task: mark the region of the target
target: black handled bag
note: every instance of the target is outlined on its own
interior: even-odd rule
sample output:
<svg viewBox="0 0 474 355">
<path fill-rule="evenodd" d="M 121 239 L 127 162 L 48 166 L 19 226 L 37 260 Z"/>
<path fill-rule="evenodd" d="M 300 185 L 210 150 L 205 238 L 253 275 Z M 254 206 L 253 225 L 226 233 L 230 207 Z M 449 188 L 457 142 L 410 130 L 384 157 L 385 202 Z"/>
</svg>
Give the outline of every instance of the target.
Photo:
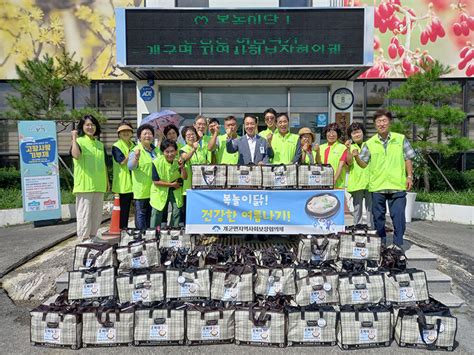
<svg viewBox="0 0 474 355">
<path fill-rule="evenodd" d="M 253 189 L 261 188 L 262 184 L 262 171 L 260 166 L 254 165 L 227 165 L 227 185 L 230 189 L 234 188 L 238 188 Z"/>
<path fill-rule="evenodd" d="M 103 268 L 73 271 L 69 272 L 68 287 L 68 296 L 69 300 L 85 300 L 114 298 L 116 294 L 115 283 L 115 269 L 111 267 Z"/>
<path fill-rule="evenodd" d="M 146 303 L 150 303 L 164 300 L 165 284 L 165 271 L 162 269 L 155 268 L 157 269 L 135 269 L 125 273 L 123 273 L 116 277 L 116 281 L 118 294 L 119 303 L 136 303 L 141 302 Z"/>
<path fill-rule="evenodd" d="M 382 274 L 376 273 L 371 274 L 367 273 L 355 273 L 353 274 L 349 274 L 339 277 L 339 283 L 338 287 L 340 302 L 341 305 L 354 305 L 375 304 L 380 303 L 385 301 L 385 296 L 384 279 Z"/>
<path fill-rule="evenodd" d="M 156 229 L 148 229 L 145 231 L 140 231 L 142 230 L 128 228 L 121 231 L 121 235 L 119 245 L 121 247 L 130 245 L 134 243 L 138 243 L 142 241 L 157 241 Z"/>
<path fill-rule="evenodd" d="M 158 302 L 148 305 L 138 304 L 135 309 L 134 345 L 183 345 L 185 341 L 185 306 L 183 302 L 175 301 L 169 302 Z"/>
<path fill-rule="evenodd" d="M 226 184 L 227 176 L 227 165 L 192 165 L 192 189 L 221 189 L 225 188 Z"/>
<path fill-rule="evenodd" d="M 82 317 L 77 311 L 77 304 L 67 304 L 67 289 L 56 298 L 55 302 L 49 305 L 43 304 L 30 311 L 30 339 L 31 345 L 39 346 L 58 347 L 69 347 L 72 349 L 76 349 L 80 348 L 82 339 Z"/>
<path fill-rule="evenodd" d="M 307 306 L 311 304 L 339 304 L 339 295 L 338 290 L 339 276 L 333 269 L 312 269 L 296 268 L 296 294 L 295 301 L 300 306 Z"/>
<path fill-rule="evenodd" d="M 116 266 L 115 247 L 111 245 L 103 243 L 90 243 L 88 244 L 78 244 L 75 248 L 73 267 L 73 270 L 78 270 L 91 268 L 108 267 L 112 267 Z"/>
<path fill-rule="evenodd" d="M 133 344 L 134 328 L 134 307 L 129 305 L 110 305 L 112 306 L 87 307 L 81 311 L 83 319 L 83 326 L 82 341 L 84 347 L 91 346 L 98 346 L 105 347 L 121 345 L 127 345 L 131 346 Z"/>
<path fill-rule="evenodd" d="M 428 284 L 425 272 L 421 270 L 413 269 L 407 269 L 403 271 L 398 271 L 394 270 L 384 273 L 384 277 L 386 301 L 398 305 L 416 302 L 427 302 L 429 299 Z"/>
<path fill-rule="evenodd" d="M 238 345 L 243 344 L 263 346 L 271 346 L 284 347 L 286 343 L 286 316 L 283 308 L 273 307 L 269 305 L 259 306 L 255 304 L 248 307 L 240 307 L 235 310 L 235 343 Z"/>
<path fill-rule="evenodd" d="M 205 300 L 210 298 L 210 270 L 206 268 L 201 269 L 197 268 L 190 268 L 186 269 L 166 269 L 166 299 L 169 300 L 175 299 L 188 300 Z"/>
<path fill-rule="evenodd" d="M 273 268 L 263 267 L 257 267 L 255 284 L 254 285 L 255 294 L 258 295 L 268 297 L 273 297 L 282 295 L 293 296 L 296 294 L 295 281 L 295 269 L 292 267 L 283 267 L 282 266 Z"/>
<path fill-rule="evenodd" d="M 186 335 L 186 345 L 208 344 L 225 343 L 230 343 L 234 341 L 235 327 L 234 308 L 230 307 L 224 307 L 221 303 L 207 302 L 204 305 L 190 304 L 186 311 L 186 322 L 187 326 Z"/>
<path fill-rule="evenodd" d="M 326 165 L 298 165 L 298 187 L 301 189 L 334 189 L 334 172 L 332 166 L 328 164 Z"/>
<path fill-rule="evenodd" d="M 348 349 L 372 347 L 386 347 L 390 346 L 392 339 L 392 320 L 393 312 L 391 308 L 381 305 L 360 308 L 352 306 L 342 306 L 340 310 L 340 320 L 338 328 L 338 344 L 343 349 Z"/>
<path fill-rule="evenodd" d="M 147 241 L 143 240 L 137 243 L 131 242 L 128 246 L 120 247 L 116 248 L 117 257 L 119 264 L 119 271 L 125 270 L 145 268 L 159 266 L 160 260 L 157 243 L 153 240 Z"/>
<path fill-rule="evenodd" d="M 340 239 L 334 234 L 330 234 L 326 235 L 316 235 L 300 236 L 300 241 L 298 247 L 298 261 L 303 262 L 308 262 L 312 264 L 317 265 L 322 262 L 336 260 L 338 256 L 339 245 Z"/>
<path fill-rule="evenodd" d="M 373 260 L 379 262 L 381 254 L 381 238 L 376 235 L 372 235 L 367 233 L 362 234 L 352 233 L 339 233 L 340 242 L 339 253 L 339 259 L 362 260 Z"/>
<path fill-rule="evenodd" d="M 211 299 L 215 300 L 235 303 L 238 302 L 252 302 L 254 297 L 253 280 L 254 276 L 252 267 L 248 265 L 238 264 L 235 263 L 223 266 L 214 266 L 212 270 L 211 295 Z"/>
<path fill-rule="evenodd" d="M 159 248 L 183 248 L 192 249 L 195 245 L 193 238 L 190 234 L 186 234 L 183 228 L 168 228 L 160 231 Z"/>
<path fill-rule="evenodd" d="M 395 339 L 399 346 L 404 347 L 418 347 L 430 350 L 444 350 L 453 351 L 455 347 L 455 341 L 457 330 L 457 318 L 452 315 L 448 307 L 431 299 L 429 304 L 420 304 L 417 306 L 408 307 L 399 310 L 396 321 L 394 333 Z"/>
<path fill-rule="evenodd" d="M 280 165 L 262 165 L 262 187 L 269 189 L 285 189 L 296 188 L 297 184 L 297 167 L 295 164 L 291 164 L 287 165 L 282 164 Z"/>
<path fill-rule="evenodd" d="M 288 327 L 287 346 L 332 346 L 336 344 L 337 340 L 336 334 L 338 314 L 332 306 L 322 306 L 314 305 L 303 307 L 287 307 Z"/>
</svg>

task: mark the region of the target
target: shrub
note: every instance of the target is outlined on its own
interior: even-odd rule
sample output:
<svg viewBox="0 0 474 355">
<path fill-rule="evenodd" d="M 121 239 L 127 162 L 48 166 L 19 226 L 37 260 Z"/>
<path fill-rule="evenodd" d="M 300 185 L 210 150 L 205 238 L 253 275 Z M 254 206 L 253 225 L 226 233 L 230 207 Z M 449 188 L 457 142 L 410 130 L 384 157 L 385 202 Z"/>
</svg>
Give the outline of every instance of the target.
<svg viewBox="0 0 474 355">
<path fill-rule="evenodd" d="M 21 178 L 20 171 L 14 168 L 0 168 L 0 185 L 1 187 L 6 189 L 7 188 L 20 189 L 21 187 Z M 2 196 L 2 200 L 6 198 L 6 196 Z"/>
</svg>

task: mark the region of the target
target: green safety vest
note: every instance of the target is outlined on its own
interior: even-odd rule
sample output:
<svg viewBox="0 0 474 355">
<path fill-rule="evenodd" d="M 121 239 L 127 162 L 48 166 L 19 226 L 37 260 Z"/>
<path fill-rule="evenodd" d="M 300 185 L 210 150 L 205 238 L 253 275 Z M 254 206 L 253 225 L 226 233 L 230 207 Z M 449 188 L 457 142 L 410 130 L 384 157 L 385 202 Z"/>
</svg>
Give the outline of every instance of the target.
<svg viewBox="0 0 474 355">
<path fill-rule="evenodd" d="M 174 160 L 173 163 L 169 163 L 166 159 L 164 155 L 163 155 L 152 161 L 159 175 L 160 181 L 171 182 L 176 180 L 181 177 L 181 175 L 177 159 Z M 151 187 L 150 199 L 150 203 L 152 207 L 161 212 L 165 207 L 168 197 L 169 187 L 155 185 L 154 182 Z M 173 192 L 178 209 L 183 206 L 183 202 L 182 187 L 178 189 L 174 189 Z"/>
<path fill-rule="evenodd" d="M 272 161 L 273 164 L 290 164 L 294 158 L 299 139 L 298 135 L 288 132 L 284 137 L 278 132 L 273 135 L 272 143 L 272 147 L 274 154 Z"/>
<path fill-rule="evenodd" d="M 113 173 L 112 192 L 120 194 L 132 193 L 132 180 L 130 171 L 126 163 L 120 164 L 113 159 Z M 121 139 L 120 139 L 114 143 L 113 146 L 119 149 L 126 158 L 127 159 L 130 152 L 135 145 L 132 141 L 129 145 Z"/>
<path fill-rule="evenodd" d="M 406 171 L 403 145 L 405 136 L 398 133 L 391 132 L 386 151 L 377 134 L 368 140 L 366 144 L 370 152 L 369 174 L 370 172 L 369 191 L 374 192 L 384 190 L 393 190 L 406 191 Z"/>
<path fill-rule="evenodd" d="M 74 173 L 74 184 L 73 193 L 101 192 L 105 193 L 107 189 L 107 171 L 105 161 L 104 144 L 97 139 L 93 139 L 86 135 L 77 138 L 77 143 L 81 149 L 81 154 L 79 159 L 73 159 Z"/>
<path fill-rule="evenodd" d="M 369 171 L 369 167 L 361 168 L 353 158 L 353 162 L 349 169 L 349 174 L 348 178 L 347 191 L 351 192 L 363 190 L 367 190 L 369 185 L 369 178 L 370 176 Z M 359 153 L 362 148 L 366 145 L 365 141 L 360 148 L 358 144 L 351 144 L 351 152 L 356 149 Z"/>
<path fill-rule="evenodd" d="M 140 149 L 141 153 L 138 162 L 138 166 L 132 170 L 132 188 L 134 196 L 134 199 L 146 199 L 150 198 L 150 191 L 152 183 L 152 158 L 147 150 L 139 143 L 136 147 Z M 159 152 L 158 148 L 155 148 L 154 151 L 159 157 Z"/>
<path fill-rule="evenodd" d="M 192 155 L 191 159 L 186 162 L 185 166 L 187 173 L 187 179 L 184 180 L 183 189 L 183 195 L 186 195 L 186 191 L 191 188 L 192 182 L 192 170 L 191 166 L 194 165 L 207 164 L 208 162 L 207 160 L 208 150 L 200 147 L 199 146 L 195 153 Z M 189 153 L 192 149 L 191 145 L 186 145 L 180 149 L 186 153 Z"/>
<path fill-rule="evenodd" d="M 328 164 L 330 164 L 334 171 L 335 175 L 339 165 L 339 163 L 341 158 L 346 149 L 346 146 L 336 141 L 330 148 L 328 159 Z M 341 189 L 345 187 L 346 171 L 345 165 L 339 178 L 335 183 L 335 188 L 339 188 Z M 320 153 L 324 163 L 325 151 L 329 146 L 328 143 L 320 145 Z"/>
<path fill-rule="evenodd" d="M 272 133 L 277 132 L 276 128 L 273 132 L 271 129 L 268 128 L 264 130 L 263 131 L 258 133 L 258 135 L 259 135 L 266 140 L 269 134 L 274 134 Z"/>
<path fill-rule="evenodd" d="M 317 164 L 316 157 L 316 152 L 313 150 L 311 150 L 311 154 L 313 158 L 313 164 Z M 304 153 L 306 153 L 305 158 L 304 164 L 309 164 L 307 165 L 311 164 L 311 162 L 309 158 L 309 156 L 307 152 Z"/>
<path fill-rule="evenodd" d="M 227 135 L 221 135 L 217 137 L 219 144 L 218 148 L 216 151 L 216 163 L 219 164 L 229 164 L 236 165 L 238 161 L 239 154 L 238 152 L 232 153 L 228 153 L 226 148 L 227 140 Z M 237 138 L 239 138 L 238 135 Z"/>
</svg>

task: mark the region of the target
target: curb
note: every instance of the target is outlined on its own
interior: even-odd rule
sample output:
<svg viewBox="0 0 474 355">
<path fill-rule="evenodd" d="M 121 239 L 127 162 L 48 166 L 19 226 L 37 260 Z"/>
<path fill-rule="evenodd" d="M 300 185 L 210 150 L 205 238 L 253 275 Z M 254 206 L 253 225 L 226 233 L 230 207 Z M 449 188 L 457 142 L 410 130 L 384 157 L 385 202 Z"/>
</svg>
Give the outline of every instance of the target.
<svg viewBox="0 0 474 355">
<path fill-rule="evenodd" d="M 75 236 L 77 232 L 72 232 L 51 243 L 25 256 L 18 261 L 13 264 L 9 266 L 2 272 L 0 272 L 0 279 L 2 278 L 12 271 L 17 268 L 41 254 L 47 250 Z M 109 221 L 112 217 L 106 217 L 101 221 L 101 225 L 102 224 Z"/>
</svg>

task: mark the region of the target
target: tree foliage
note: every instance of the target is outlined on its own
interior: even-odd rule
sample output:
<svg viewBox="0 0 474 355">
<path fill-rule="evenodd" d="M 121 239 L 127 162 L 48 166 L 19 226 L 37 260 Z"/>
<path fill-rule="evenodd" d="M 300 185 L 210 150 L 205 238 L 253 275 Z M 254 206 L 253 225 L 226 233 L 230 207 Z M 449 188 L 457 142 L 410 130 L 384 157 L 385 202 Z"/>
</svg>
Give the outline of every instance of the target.
<svg viewBox="0 0 474 355">
<path fill-rule="evenodd" d="M 47 54 L 39 59 L 25 59 L 21 66 L 17 65 L 16 70 L 19 79 L 11 84 L 18 94 L 7 96 L 7 101 L 11 109 L 6 112 L 6 117 L 17 120 L 56 120 L 64 126 L 87 114 L 93 114 L 99 121 L 103 122 L 107 119 L 98 111 L 90 107 L 75 109 L 68 108 L 61 95 L 71 87 L 88 87 L 91 83 L 82 65 L 82 61 L 78 62 L 74 60 L 72 55 L 63 49 L 57 57 L 52 57 Z"/>
<path fill-rule="evenodd" d="M 432 63 L 425 63 L 426 70 L 411 76 L 401 85 L 397 88 L 391 89 L 387 95 L 387 98 L 406 101 L 404 105 L 398 104 L 391 105 L 389 109 L 395 114 L 398 120 L 394 124 L 392 129 L 413 137 L 413 147 L 421 154 L 420 165 L 424 180 L 425 190 L 429 192 L 429 170 L 428 155 L 433 152 L 438 152 L 445 156 L 449 156 L 469 149 L 474 147 L 474 142 L 468 138 L 462 136 L 461 127 L 466 115 L 463 111 L 450 105 L 455 95 L 461 92 L 460 85 L 442 82 L 439 78 L 451 70 L 437 61 Z M 438 126 L 440 126 L 442 135 L 446 138 L 446 142 L 438 143 Z"/>
</svg>

